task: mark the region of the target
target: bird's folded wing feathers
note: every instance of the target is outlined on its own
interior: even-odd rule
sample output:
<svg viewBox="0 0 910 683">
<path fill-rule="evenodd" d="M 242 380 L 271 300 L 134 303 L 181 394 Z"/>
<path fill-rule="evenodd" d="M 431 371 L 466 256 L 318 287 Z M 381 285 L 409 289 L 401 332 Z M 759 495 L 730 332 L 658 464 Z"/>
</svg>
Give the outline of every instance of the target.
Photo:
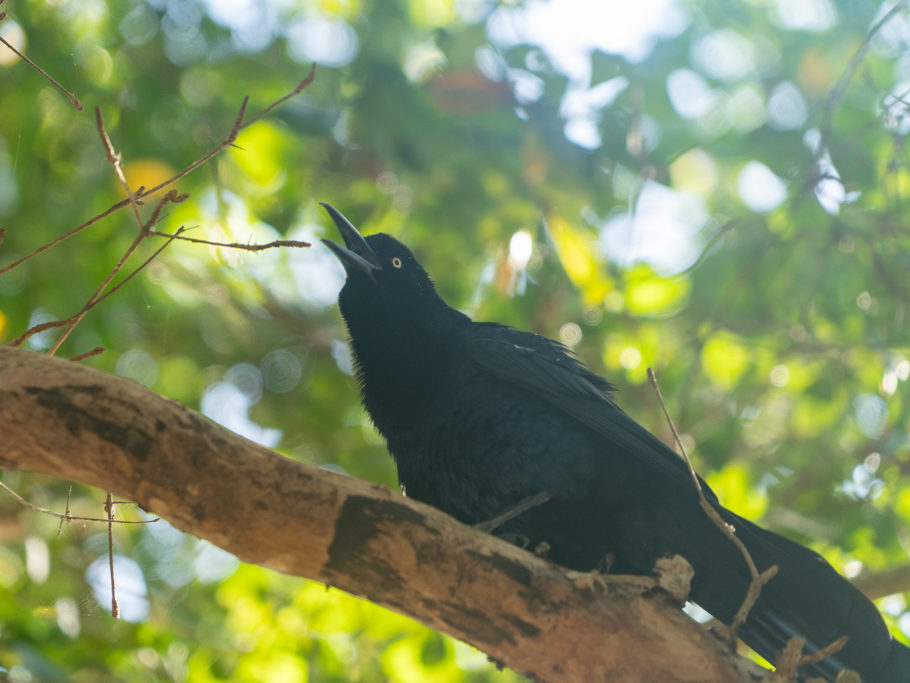
<svg viewBox="0 0 910 683">
<path fill-rule="evenodd" d="M 471 360 L 498 379 L 541 397 L 558 410 L 572 417 L 606 438 L 608 443 L 632 457 L 647 459 L 654 470 L 679 481 L 692 481 L 681 458 L 666 445 L 625 413 L 613 400 L 610 394 L 614 388 L 610 383 L 592 372 L 573 356 L 565 346 L 544 337 L 494 323 L 476 323 L 483 334 L 474 335 L 470 342 L 469 355 Z M 705 492 L 711 502 L 717 502 L 712 492 L 708 488 Z"/>
</svg>

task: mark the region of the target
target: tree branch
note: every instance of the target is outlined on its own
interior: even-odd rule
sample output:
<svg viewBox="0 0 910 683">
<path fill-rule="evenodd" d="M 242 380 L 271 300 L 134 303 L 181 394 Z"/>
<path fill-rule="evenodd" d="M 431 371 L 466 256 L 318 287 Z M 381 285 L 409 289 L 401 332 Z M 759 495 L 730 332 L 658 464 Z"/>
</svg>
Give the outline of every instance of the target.
<svg viewBox="0 0 910 683">
<path fill-rule="evenodd" d="M 854 585 L 871 599 L 875 600 L 890 595 L 910 591 L 910 565 L 904 565 L 876 572 L 863 572 L 853 581 Z"/>
<path fill-rule="evenodd" d="M 190 534 L 209 540 L 245 561 L 330 584 L 395 610 L 479 648 L 500 663 L 542 681 L 610 680 L 619 682 L 649 680 L 754 683 L 762 670 L 729 652 L 707 631 L 683 614 L 665 593 L 624 577 L 599 576 L 585 587 L 576 574 L 460 523 L 441 512 L 376 485 L 294 461 L 245 440 L 201 416 L 132 382 L 72 362 L 0 345 L 0 467 L 29 470 L 85 483 L 129 498 Z"/>
</svg>

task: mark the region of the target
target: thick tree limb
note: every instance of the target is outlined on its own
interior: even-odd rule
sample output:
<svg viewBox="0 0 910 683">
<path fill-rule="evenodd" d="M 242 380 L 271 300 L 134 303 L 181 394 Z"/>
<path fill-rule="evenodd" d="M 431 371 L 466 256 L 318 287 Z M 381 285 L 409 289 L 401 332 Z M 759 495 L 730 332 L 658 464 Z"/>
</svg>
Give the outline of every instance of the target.
<svg viewBox="0 0 910 683">
<path fill-rule="evenodd" d="M 131 499 L 185 531 L 215 543 L 245 561 L 330 584 L 407 615 L 473 645 L 512 669 L 544 681 L 687 681 L 735 683 L 758 680 L 754 666 L 725 651 L 720 642 L 679 611 L 670 599 L 645 578 L 601 577 L 588 581 L 504 542 L 463 525 L 439 511 L 369 483 L 296 462 L 243 439 L 199 415 L 132 382 L 64 360 L 9 347 L 0 347 L 0 467 L 35 471 L 113 491 Z"/>
<path fill-rule="evenodd" d="M 910 564 L 876 572 L 868 572 L 860 574 L 853 582 L 855 586 L 873 600 L 910 590 Z"/>
</svg>

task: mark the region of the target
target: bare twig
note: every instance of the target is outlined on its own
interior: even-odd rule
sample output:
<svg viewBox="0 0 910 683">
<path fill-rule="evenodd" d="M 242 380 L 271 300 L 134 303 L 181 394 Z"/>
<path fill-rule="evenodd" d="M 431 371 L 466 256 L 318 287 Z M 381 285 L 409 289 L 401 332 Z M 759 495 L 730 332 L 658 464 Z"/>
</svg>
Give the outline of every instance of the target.
<svg viewBox="0 0 910 683">
<path fill-rule="evenodd" d="M 551 494 L 545 491 L 543 491 L 525 498 L 500 514 L 488 520 L 474 525 L 474 528 L 487 533 L 491 532 L 505 523 L 518 516 L 526 511 L 545 503 L 551 499 Z"/>
<path fill-rule="evenodd" d="M 77 111 L 83 111 L 83 106 L 77 97 L 65 88 L 40 67 L 18 50 L 0 35 L 0 41 L 9 49 L 13 52 L 41 75 L 69 99 Z M 6 13 L 3 13 L 1 20 L 6 18 Z"/>
<path fill-rule="evenodd" d="M 312 245 L 306 241 L 286 240 L 276 240 L 268 243 L 260 244 L 224 243 L 183 236 L 179 234 L 169 234 L 150 230 L 148 234 L 195 243 L 221 247 L 238 249 L 250 251 L 260 251 L 277 247 L 308 247 Z"/>
<path fill-rule="evenodd" d="M 49 321 L 35 325 L 27 330 L 17 338 L 8 343 L 10 346 L 17 347 L 19 346 L 32 336 L 46 330 L 65 326 L 71 319 L 65 320 L 55 320 Z"/>
<path fill-rule="evenodd" d="M 245 123 L 243 121 L 249 97 L 245 98 L 234 124 L 226 137 L 214 148 L 178 173 L 155 186 L 151 188 L 140 188 L 133 193 L 133 199 L 137 201 L 149 196 L 172 184 L 181 178 L 198 168 L 227 147 L 232 145 L 240 131 L 261 118 L 265 113 L 270 112 L 277 106 L 291 97 L 295 96 L 312 83 L 315 76 L 315 63 L 306 78 L 290 93 L 284 96 L 268 107 L 264 112 Z M 129 197 L 113 205 L 103 212 L 97 215 L 80 225 L 0 269 L 0 275 L 14 268 L 76 234 L 115 212 L 131 204 Z"/>
<path fill-rule="evenodd" d="M 35 250 L 0 269 L 0 275 L 9 271 L 69 238 L 128 205 L 129 199 L 119 202 L 103 212 L 93 217 L 87 221 L 75 227 L 62 235 L 35 249 Z M 145 196 L 146 193 L 137 190 L 136 197 Z"/>
<path fill-rule="evenodd" d="M 848 640 L 848 636 L 842 636 L 823 648 L 809 654 L 802 654 L 805 646 L 805 639 L 797 636 L 790 639 L 776 658 L 774 671 L 766 678 L 771 683 L 787 683 L 796 680 L 797 672 L 801 667 L 819 662 L 841 650 Z M 813 677 L 812 681 L 821 680 Z M 838 681 L 843 680 L 839 676 Z"/>
<path fill-rule="evenodd" d="M 165 249 L 172 240 L 168 240 L 151 254 L 147 259 L 130 273 L 122 280 L 96 300 L 93 305 L 97 305 L 113 294 L 140 272 Z M 184 228 L 181 226 L 173 237 L 176 237 Z"/>
<path fill-rule="evenodd" d="M 70 484 L 68 488 L 66 503 L 65 513 L 65 517 L 61 517 L 58 528 L 57 537 L 58 539 L 61 536 L 64 523 L 70 515 L 70 505 L 72 489 L 72 484 Z"/>
<path fill-rule="evenodd" d="M 0 487 L 4 490 L 15 500 L 22 505 L 38 512 L 56 517 L 67 522 L 72 520 L 94 522 L 108 522 L 108 518 L 101 518 L 78 516 L 71 515 L 68 511 L 68 505 L 66 513 L 59 513 L 36 505 L 28 501 L 20 496 L 2 482 L 0 482 Z M 118 524 L 145 524 L 157 522 L 159 518 L 147 520 L 112 520 Z"/>
<path fill-rule="evenodd" d="M 693 467 L 677 430 L 667 409 L 654 372 L 648 367 L 648 376 L 672 433 L 684 459 L 695 486 L 700 505 L 710 519 L 734 544 L 743 556 L 751 577 L 750 584 L 745 597 L 730 626 L 731 647 L 735 645 L 736 634 L 740 626 L 745 622 L 763 587 L 778 572 L 777 565 L 772 565 L 763 572 L 759 572 L 748 550 L 735 533 L 735 529 L 730 524 L 723 520 L 717 511 L 706 498 L 699 478 Z"/>
<path fill-rule="evenodd" d="M 837 653 L 844 647 L 848 640 L 848 636 L 842 636 L 835 640 L 825 647 L 813 653 L 806 654 L 801 656 L 799 662 L 799 666 L 802 666 L 820 662 L 826 658 L 831 656 Z"/>
<path fill-rule="evenodd" d="M 70 318 L 64 331 L 49 350 L 48 355 L 54 355 L 78 323 L 82 320 L 89 310 L 118 289 L 141 269 L 169 243 L 164 244 L 155 254 L 115 287 L 102 296 L 104 291 L 129 258 L 148 235 L 144 226 L 117 263 L 79 312 Z M 161 210 L 166 203 L 171 202 L 182 201 L 175 191 L 171 191 L 160 200 L 147 223 L 150 227 L 157 220 Z"/>
<path fill-rule="evenodd" d="M 241 129 L 251 125 L 265 116 L 289 99 L 297 95 L 309 86 L 314 80 L 316 73 L 316 64 L 314 61 L 308 74 L 298 85 L 294 90 L 276 101 L 270 105 L 259 114 L 248 121 L 241 127 Z"/>
<path fill-rule="evenodd" d="M 244 121 L 249 100 L 249 96 L 244 97 L 233 126 L 225 138 L 213 149 L 170 178 L 143 192 L 142 197 L 152 194 L 172 184 L 204 164 L 228 146 L 232 146 L 240 131 L 256 122 L 284 102 L 300 93 L 314 81 L 316 70 L 315 62 L 306 77 L 291 92 L 275 101 L 259 114 L 248 121 Z M 120 203 L 125 206 L 129 199 Z"/>
<path fill-rule="evenodd" d="M 49 352 L 52 356 L 78 322 L 82 319 L 87 312 L 113 294 L 148 265 L 163 249 L 167 247 L 171 240 L 167 241 L 160 247 L 147 259 L 116 285 L 106 292 L 100 294 L 109 283 L 113 276 L 120 268 L 131 252 L 142 238 L 140 234 L 102 285 L 79 312 L 64 320 L 58 320 L 41 323 L 30 328 L 8 344 L 16 348 L 32 336 L 45 330 L 60 327 L 69 327 Z M 80 360 L 84 358 L 102 352 L 96 349 L 83 356 L 78 356 L 73 360 Z M 152 217 L 158 217 L 156 212 Z M 177 233 L 183 230 L 182 226 Z M 163 202 L 169 197 L 164 197 Z M 168 196 L 176 193 L 172 192 Z"/>
<path fill-rule="evenodd" d="M 0 245 L 2 245 L 6 232 L 6 230 L 2 228 L 0 228 Z"/>
<path fill-rule="evenodd" d="M 107 512 L 108 532 L 109 560 L 109 566 L 111 585 L 112 602 L 111 611 L 113 619 L 119 619 L 120 616 L 119 607 L 116 596 L 114 569 L 113 548 L 113 540 L 112 531 L 114 519 L 113 516 L 114 506 L 112 494 L 109 490 L 106 495 L 105 510 Z"/>
<path fill-rule="evenodd" d="M 91 350 L 78 355 L 68 359 L 72 362 L 78 362 L 102 353 L 107 349 L 99 346 Z"/>
<path fill-rule="evenodd" d="M 775 659 L 775 671 L 770 674 L 769 678 L 772 683 L 790 683 L 796 679 L 796 673 L 800 663 L 801 655 L 805 645 L 805 639 L 801 637 L 794 637 L 787 641 L 787 642 L 782 650 L 777 655 Z"/>
<path fill-rule="evenodd" d="M 138 207 L 138 202 L 130 188 L 122 169 L 121 158 L 120 154 L 115 151 L 110 138 L 104 126 L 103 120 L 100 108 L 96 106 L 95 110 L 96 118 L 96 126 L 103 145 L 105 149 L 107 160 L 113 167 L 126 193 L 133 211 L 134 215 L 141 230 L 147 231 L 143 224 Z"/>
</svg>

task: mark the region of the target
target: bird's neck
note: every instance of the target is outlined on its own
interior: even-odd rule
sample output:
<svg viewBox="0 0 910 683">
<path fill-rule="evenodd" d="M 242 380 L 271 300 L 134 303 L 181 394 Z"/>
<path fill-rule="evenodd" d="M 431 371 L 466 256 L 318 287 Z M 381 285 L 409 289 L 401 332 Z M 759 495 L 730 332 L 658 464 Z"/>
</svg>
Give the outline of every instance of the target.
<svg viewBox="0 0 910 683">
<path fill-rule="evenodd" d="M 462 326 L 470 323 L 470 319 L 449 308 L 454 315 L 431 321 L 414 321 L 409 325 L 384 324 L 375 327 L 366 335 L 354 325 L 349 325 L 363 402 L 377 427 L 385 434 L 390 427 L 406 428 L 413 419 L 432 403 L 446 384 L 462 354 L 459 352 Z"/>
</svg>

